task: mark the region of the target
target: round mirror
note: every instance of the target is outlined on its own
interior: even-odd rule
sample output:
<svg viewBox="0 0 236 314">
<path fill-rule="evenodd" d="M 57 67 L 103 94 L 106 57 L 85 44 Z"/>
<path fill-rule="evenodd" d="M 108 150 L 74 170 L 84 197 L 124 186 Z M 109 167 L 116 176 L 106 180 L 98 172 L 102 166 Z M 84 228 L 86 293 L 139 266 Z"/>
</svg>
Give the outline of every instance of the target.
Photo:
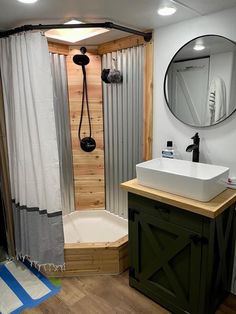
<svg viewBox="0 0 236 314">
<path fill-rule="evenodd" d="M 224 37 L 215 35 L 206 35 L 192 40 L 182 47 L 174 56 L 169 65 L 165 76 L 164 87 L 165 98 L 169 108 L 175 117 L 186 124 L 197 127 L 204 127 L 214 125 L 221 122 L 231 115 L 236 109 L 236 46 L 234 42 Z"/>
</svg>

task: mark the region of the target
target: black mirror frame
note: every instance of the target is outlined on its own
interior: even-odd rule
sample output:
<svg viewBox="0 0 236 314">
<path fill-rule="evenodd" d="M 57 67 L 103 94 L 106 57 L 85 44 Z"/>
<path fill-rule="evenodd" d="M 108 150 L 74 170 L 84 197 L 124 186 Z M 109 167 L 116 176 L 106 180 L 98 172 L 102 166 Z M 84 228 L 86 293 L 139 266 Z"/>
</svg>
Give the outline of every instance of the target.
<svg viewBox="0 0 236 314">
<path fill-rule="evenodd" d="M 236 108 L 224 119 L 214 124 L 210 125 L 202 126 L 198 126 L 186 123 L 180 119 L 171 111 L 167 97 L 166 85 L 167 77 L 168 72 L 171 65 L 176 56 L 179 52 L 181 50 L 191 42 L 203 37 L 215 36 L 220 37 L 229 41 L 235 45 L 236 45 L 236 42 L 224 36 L 215 34 L 208 34 L 206 35 L 202 35 L 194 38 L 189 41 L 185 44 L 179 49 L 178 50 L 173 57 L 170 62 L 165 73 L 165 75 L 163 85 L 164 95 L 165 101 L 169 110 L 174 117 L 181 122 L 186 125 L 197 128 L 208 128 L 219 124 L 225 121 L 226 120 L 236 112 Z"/>
</svg>

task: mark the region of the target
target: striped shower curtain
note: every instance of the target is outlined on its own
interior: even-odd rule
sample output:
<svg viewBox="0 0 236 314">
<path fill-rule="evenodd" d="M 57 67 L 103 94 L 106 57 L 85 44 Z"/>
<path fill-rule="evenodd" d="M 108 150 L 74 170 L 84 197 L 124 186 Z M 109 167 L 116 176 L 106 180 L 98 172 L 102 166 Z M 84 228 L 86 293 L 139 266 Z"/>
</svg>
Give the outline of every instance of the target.
<svg viewBox="0 0 236 314">
<path fill-rule="evenodd" d="M 54 111 L 53 104 L 53 92 L 49 53 L 46 38 L 39 32 L 28 32 L 0 39 L 0 67 L 2 78 L 4 102 L 6 121 L 10 179 L 14 220 L 16 252 L 19 257 L 27 257 L 36 264 L 44 265 L 64 266 L 64 239 L 62 221 L 62 213 L 58 150 L 57 143 Z"/>
<path fill-rule="evenodd" d="M 143 160 L 143 101 L 144 49 L 143 45 L 138 47 L 130 48 L 115 52 L 105 54 L 102 58 L 102 68 L 115 69 L 120 70 L 123 77 L 122 83 L 116 84 L 109 84 L 103 83 L 104 121 L 105 151 L 105 171 L 106 193 L 106 209 L 122 217 L 127 218 L 127 194 L 120 187 L 120 183 L 136 177 L 135 165 Z"/>
</svg>

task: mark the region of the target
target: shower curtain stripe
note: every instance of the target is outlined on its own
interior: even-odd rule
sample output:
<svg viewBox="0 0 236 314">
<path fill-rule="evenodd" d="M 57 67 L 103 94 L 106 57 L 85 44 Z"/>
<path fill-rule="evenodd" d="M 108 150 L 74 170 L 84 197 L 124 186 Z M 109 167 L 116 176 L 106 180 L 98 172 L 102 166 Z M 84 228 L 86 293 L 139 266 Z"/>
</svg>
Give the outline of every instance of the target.
<svg viewBox="0 0 236 314">
<path fill-rule="evenodd" d="M 116 68 L 122 72 L 123 80 L 121 84 L 103 84 L 104 114 L 105 160 L 106 199 L 106 209 L 122 217 L 127 217 L 127 193 L 120 189 L 120 183 L 135 177 L 136 173 L 135 165 L 143 160 L 143 137 L 142 133 L 143 125 L 143 66 L 144 49 L 143 46 L 141 46 L 105 54 L 102 59 L 102 68 Z"/>
</svg>

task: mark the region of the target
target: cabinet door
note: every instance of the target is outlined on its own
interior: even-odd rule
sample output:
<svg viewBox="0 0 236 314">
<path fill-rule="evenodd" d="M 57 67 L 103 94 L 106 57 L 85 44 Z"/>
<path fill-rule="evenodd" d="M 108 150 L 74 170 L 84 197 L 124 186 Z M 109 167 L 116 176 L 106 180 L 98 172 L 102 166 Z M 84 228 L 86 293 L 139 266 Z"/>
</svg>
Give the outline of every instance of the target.
<svg viewBox="0 0 236 314">
<path fill-rule="evenodd" d="M 176 313 L 189 313 L 193 314 L 198 313 L 200 279 L 201 249 L 200 234 L 197 233 L 172 223 L 166 222 L 151 215 L 147 215 L 142 211 L 134 209 L 129 209 L 129 239 L 131 268 L 130 270 L 131 284 L 164 306 Z M 132 284 L 133 282 L 138 284 Z"/>
</svg>

